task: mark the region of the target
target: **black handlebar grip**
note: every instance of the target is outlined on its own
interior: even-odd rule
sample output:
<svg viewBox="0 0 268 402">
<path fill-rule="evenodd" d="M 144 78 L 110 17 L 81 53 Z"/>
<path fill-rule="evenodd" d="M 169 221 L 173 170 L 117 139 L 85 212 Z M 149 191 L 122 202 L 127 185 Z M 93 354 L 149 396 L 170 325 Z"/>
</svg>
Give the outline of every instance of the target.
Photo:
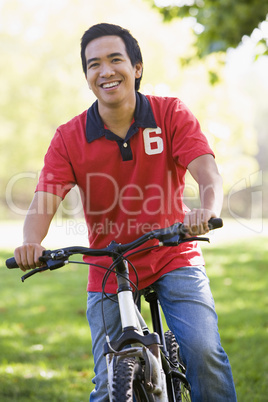
<svg viewBox="0 0 268 402">
<path fill-rule="evenodd" d="M 10 269 L 17 268 L 19 268 L 19 266 L 18 266 L 14 257 L 12 257 L 6 260 L 6 267 Z"/>
<path fill-rule="evenodd" d="M 216 228 L 221 228 L 223 225 L 223 220 L 220 218 L 212 218 L 208 221 L 209 229 L 211 230 L 218 229 Z"/>
</svg>

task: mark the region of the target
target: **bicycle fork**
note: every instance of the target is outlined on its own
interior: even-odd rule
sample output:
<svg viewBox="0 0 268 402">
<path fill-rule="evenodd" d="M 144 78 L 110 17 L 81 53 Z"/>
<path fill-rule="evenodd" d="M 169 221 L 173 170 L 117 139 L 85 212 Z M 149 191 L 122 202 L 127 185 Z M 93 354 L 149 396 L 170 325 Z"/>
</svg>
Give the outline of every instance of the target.
<svg viewBox="0 0 268 402">
<path fill-rule="evenodd" d="M 104 347 L 104 352 L 106 358 L 108 373 L 108 385 L 111 390 L 115 365 L 118 360 L 128 357 L 134 357 L 144 362 L 144 370 L 145 386 L 149 393 L 153 393 L 155 402 L 166 402 L 168 399 L 166 385 L 165 374 L 163 370 L 159 345 L 160 341 L 159 336 L 156 332 L 150 333 L 148 328 L 134 301 L 132 289 L 129 282 L 128 262 L 122 259 L 116 266 L 118 287 L 118 299 L 122 328 L 122 334 L 118 340 L 106 343 Z"/>
</svg>

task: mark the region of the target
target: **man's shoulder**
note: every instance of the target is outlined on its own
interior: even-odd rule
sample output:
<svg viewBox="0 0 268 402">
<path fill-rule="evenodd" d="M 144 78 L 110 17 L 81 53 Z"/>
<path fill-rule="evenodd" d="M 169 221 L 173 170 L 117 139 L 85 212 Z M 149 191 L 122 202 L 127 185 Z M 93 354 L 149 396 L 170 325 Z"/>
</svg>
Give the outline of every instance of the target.
<svg viewBox="0 0 268 402">
<path fill-rule="evenodd" d="M 149 94 L 145 94 L 146 97 L 150 102 L 155 103 L 172 103 L 180 100 L 176 97 L 166 96 L 153 95 Z"/>
<path fill-rule="evenodd" d="M 61 124 L 58 128 L 61 132 L 67 132 L 75 130 L 80 130 L 84 131 L 85 130 L 87 114 L 87 110 L 85 110 L 80 114 L 75 116 L 65 123 Z"/>
<path fill-rule="evenodd" d="M 183 107 L 183 103 L 179 98 L 175 97 L 168 96 L 146 95 L 145 95 L 149 102 L 151 106 L 154 116 L 160 118 L 158 117 L 165 119 L 170 119 L 174 111 L 180 111 Z"/>
<path fill-rule="evenodd" d="M 165 96 L 149 95 L 145 95 L 146 97 L 149 101 L 152 107 L 152 108 L 157 107 L 161 108 L 165 108 L 165 109 L 176 105 L 181 103 L 181 101 L 179 98 L 170 96 Z"/>
</svg>

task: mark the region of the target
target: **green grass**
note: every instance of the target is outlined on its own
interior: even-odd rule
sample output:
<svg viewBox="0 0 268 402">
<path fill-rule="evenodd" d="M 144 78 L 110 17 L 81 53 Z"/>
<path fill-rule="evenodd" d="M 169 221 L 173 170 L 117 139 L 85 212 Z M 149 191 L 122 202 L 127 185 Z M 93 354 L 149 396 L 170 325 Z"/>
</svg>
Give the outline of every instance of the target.
<svg viewBox="0 0 268 402">
<path fill-rule="evenodd" d="M 38 401 L 68 401 L 72 402 L 87 401 L 92 388 L 91 379 L 93 375 L 93 361 L 91 351 L 90 333 L 85 314 L 87 269 L 80 266 L 71 265 L 60 270 L 36 275 L 22 284 L 20 280 L 21 270 L 7 270 L 4 266 L 5 259 L 11 255 L 7 252 L 1 252 L 0 257 L 1 280 L 0 287 L 0 400 L 25 402 Z M 222 247 L 209 246 L 204 247 L 204 252 L 219 319 L 219 326 L 222 343 L 230 358 L 239 401 L 267 401 L 268 367 L 268 263 L 267 238 L 261 238 L 249 244 L 246 241 Z"/>
<path fill-rule="evenodd" d="M 268 377 L 268 286 L 268 257 L 267 238 L 260 238 L 253 241 L 243 240 L 242 244 L 236 243 L 227 247 L 211 247 L 204 250 L 207 268 L 219 318 L 219 328 L 223 346 L 228 354 L 232 366 L 235 383 L 239 401 L 267 401 Z"/>
<path fill-rule="evenodd" d="M 58 271 L 39 274 L 23 283 L 20 282 L 21 271 L 4 269 L 4 259 L 9 255 L 2 253 L 1 257 L 0 312 L 0 362 L 0 400 L 25 402 L 36 401 L 88 401 L 89 390 L 93 373 L 91 350 L 90 334 L 85 314 L 86 302 L 86 289 L 87 270 L 71 265 Z"/>
</svg>

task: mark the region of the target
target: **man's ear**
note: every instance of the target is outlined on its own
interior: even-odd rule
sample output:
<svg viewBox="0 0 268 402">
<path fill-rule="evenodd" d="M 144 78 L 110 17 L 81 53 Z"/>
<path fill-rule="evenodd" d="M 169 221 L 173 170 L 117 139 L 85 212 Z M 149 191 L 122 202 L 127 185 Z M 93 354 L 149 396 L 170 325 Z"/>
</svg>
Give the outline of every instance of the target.
<svg viewBox="0 0 268 402">
<path fill-rule="evenodd" d="M 143 64 L 140 62 L 136 64 L 135 67 L 135 78 L 140 78 L 142 76 L 143 68 Z"/>
</svg>

